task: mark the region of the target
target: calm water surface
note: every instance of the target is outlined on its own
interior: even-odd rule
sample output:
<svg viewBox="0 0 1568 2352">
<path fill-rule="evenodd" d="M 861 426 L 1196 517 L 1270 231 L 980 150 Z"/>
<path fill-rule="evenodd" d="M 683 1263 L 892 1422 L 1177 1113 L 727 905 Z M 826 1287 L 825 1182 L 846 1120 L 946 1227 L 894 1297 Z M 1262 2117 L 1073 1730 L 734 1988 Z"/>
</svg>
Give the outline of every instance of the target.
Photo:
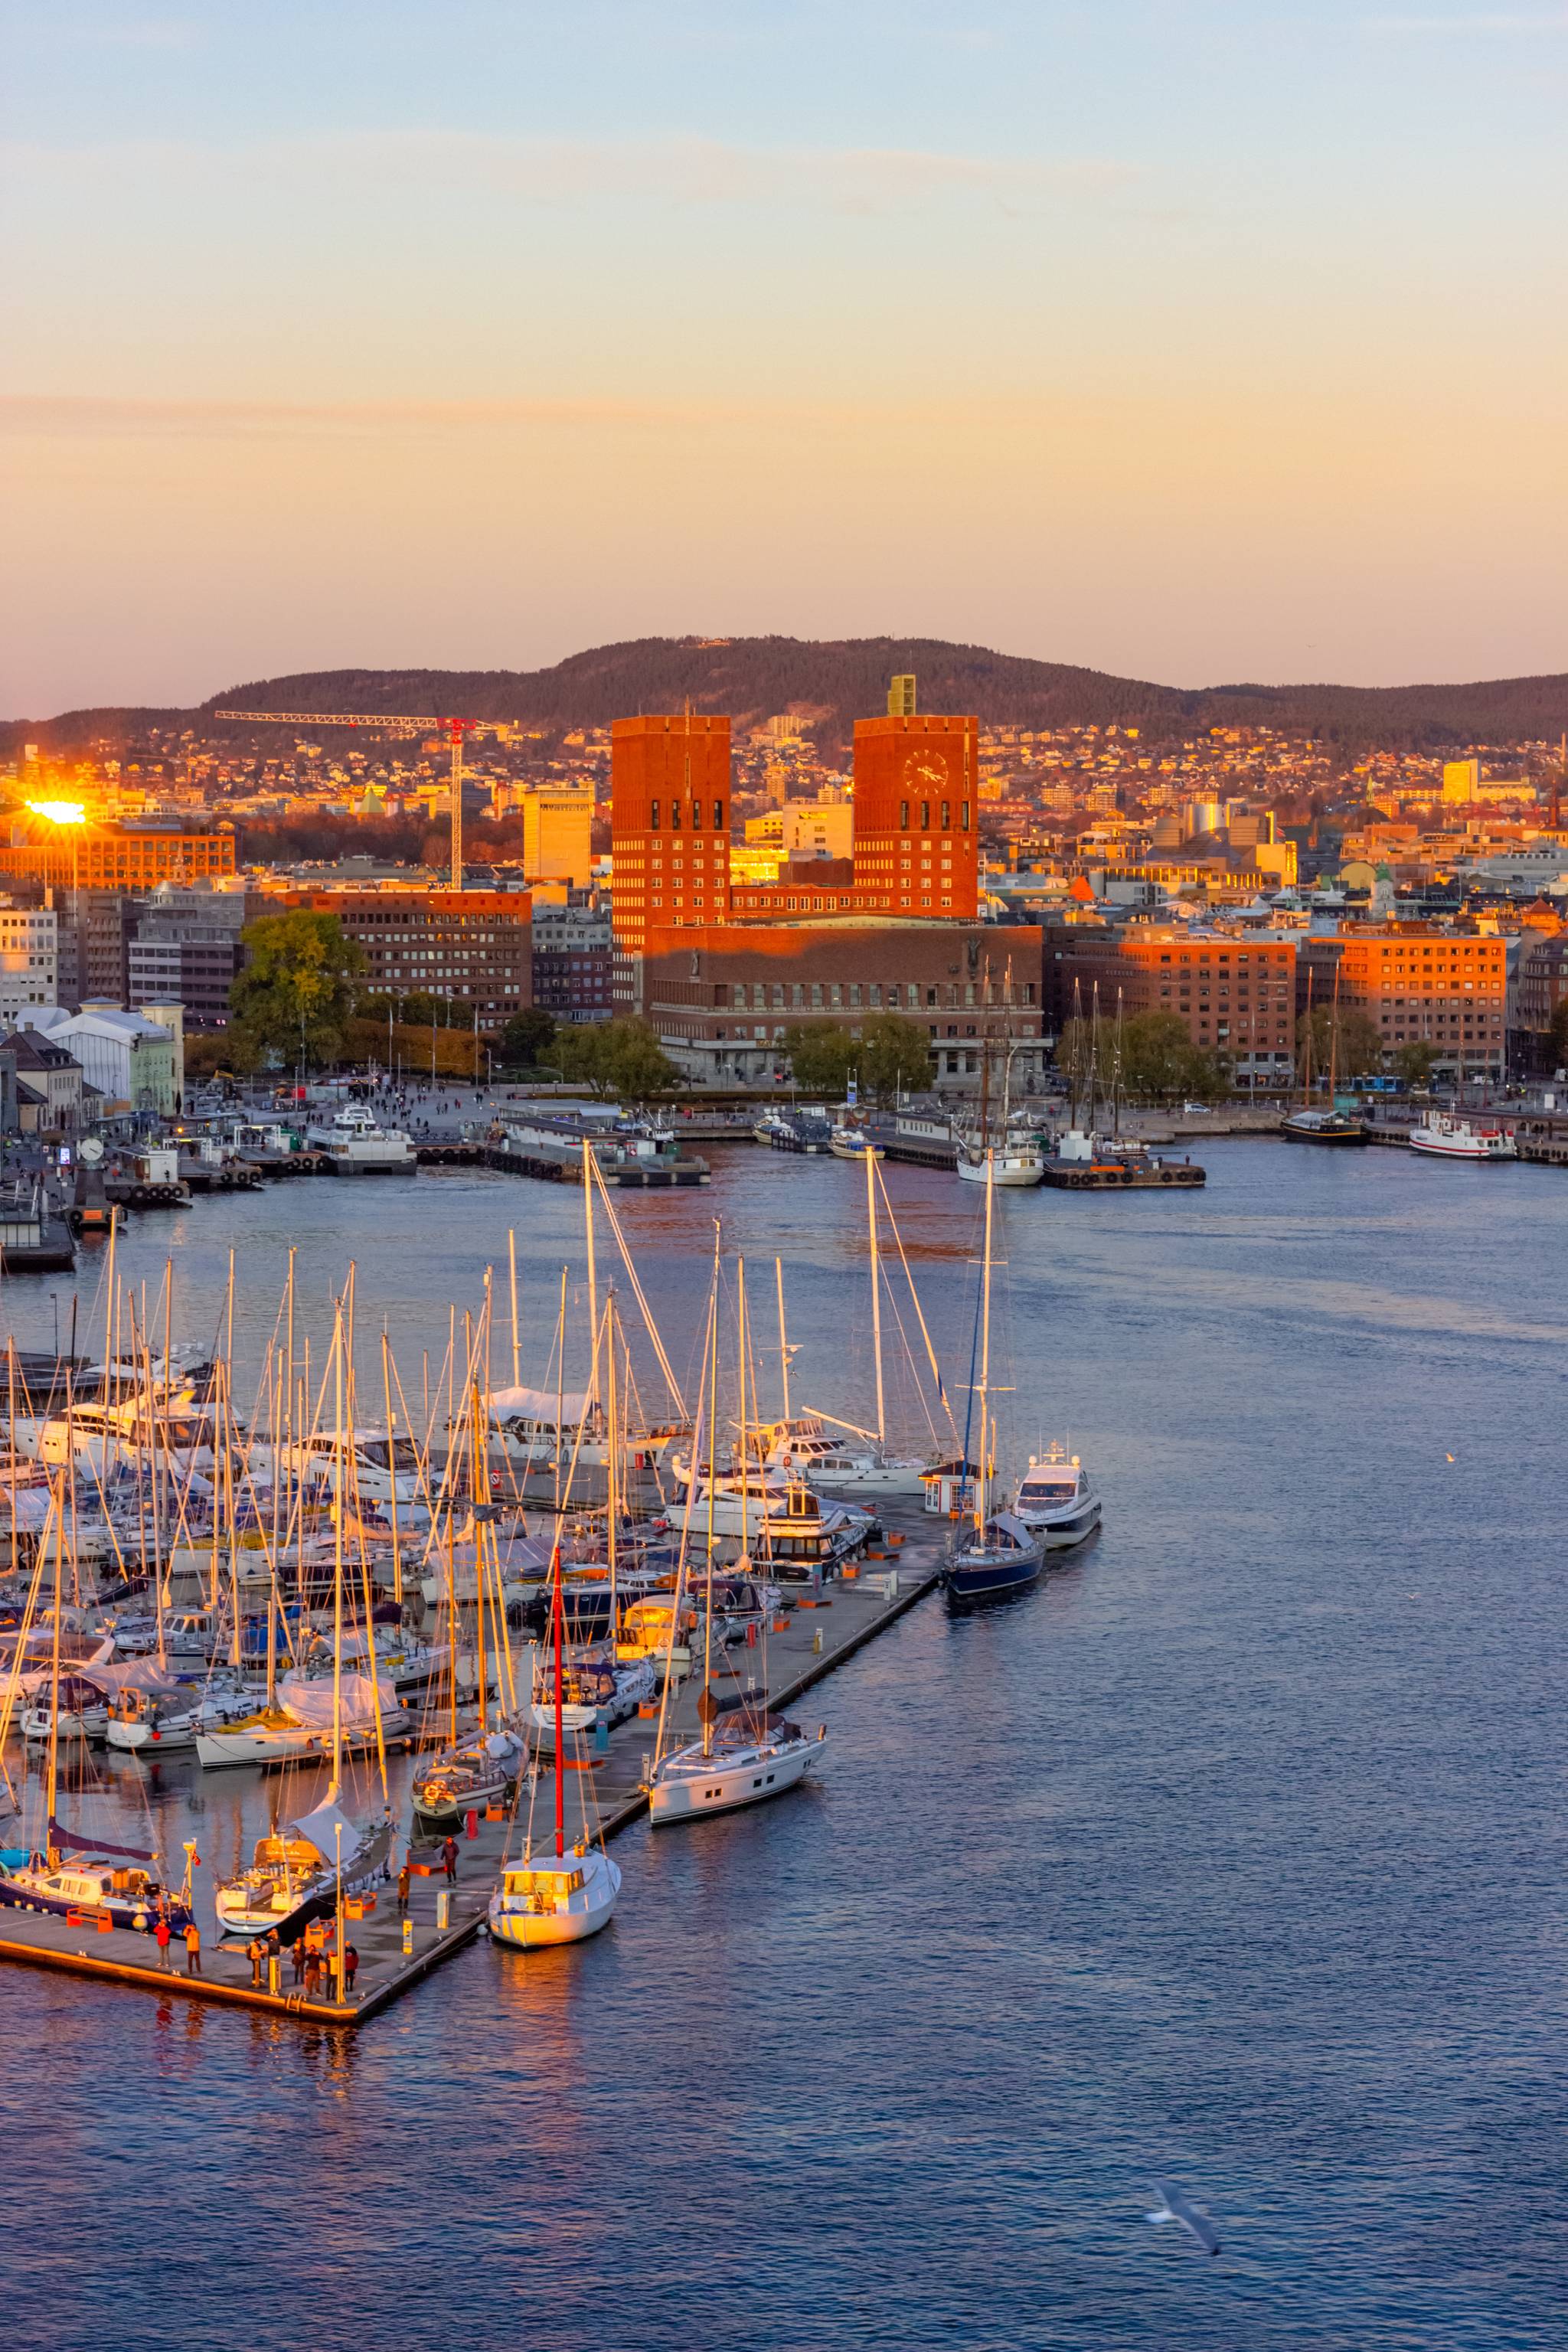
<svg viewBox="0 0 1568 2352">
<path fill-rule="evenodd" d="M 1105 1533 L 1083 1561 L 1016 1606 L 956 1622 L 932 1600 L 821 1688 L 833 1738 L 818 1783 L 765 1812 L 618 1844 L 626 1885 L 614 1927 L 580 1952 L 526 1960 L 477 1947 L 353 2040 L 12 1969 L 1 1970 L 8 2340 L 39 2346 L 739 2347 L 1556 2347 L 1564 2342 L 1567 2133 L 1561 1297 L 1568 1182 L 1548 1170 L 1460 1170 L 1240 1142 L 1211 1147 L 1203 1195 L 1005 1199 L 1001 1304 L 1019 1434 L 1069 1433 L 1106 1493 Z M 451 1300 L 471 1306 L 496 1265 L 506 1378 L 506 1227 L 518 1229 L 526 1376 L 541 1374 L 561 1263 L 583 1275 L 580 1195 L 454 1171 L 382 1188 L 302 1182 L 133 1226 L 121 1265 L 154 1290 L 169 1251 L 189 1335 L 214 1328 L 232 1243 L 239 1255 L 238 1360 L 264 1360 L 290 1240 L 318 1347 L 348 1257 L 357 1259 L 366 1380 L 384 1318 L 410 1390 L 438 1369 Z M 626 1197 L 620 1211 L 679 1370 L 692 1360 L 716 1213 L 770 1313 L 774 1252 L 786 1265 L 797 1399 L 862 1420 L 869 1401 L 862 1182 L 853 1168 L 729 1152 L 708 1192 Z M 967 1376 L 977 1204 L 947 1179 L 886 1171 L 957 1410 Z M 160 1784 L 103 1765 L 95 1821 L 196 1822 L 205 1854 L 226 1864 L 266 1816 L 264 1783 L 167 1764 Z M 1217 2217 L 1226 2243 L 1216 2263 L 1143 2221 L 1154 2172 L 1175 2179 Z M 5 1297 L 19 1341 L 48 1343 L 52 1292 L 17 1282 Z M 85 1257 L 76 1281 L 86 1333 L 97 1270 Z"/>
</svg>

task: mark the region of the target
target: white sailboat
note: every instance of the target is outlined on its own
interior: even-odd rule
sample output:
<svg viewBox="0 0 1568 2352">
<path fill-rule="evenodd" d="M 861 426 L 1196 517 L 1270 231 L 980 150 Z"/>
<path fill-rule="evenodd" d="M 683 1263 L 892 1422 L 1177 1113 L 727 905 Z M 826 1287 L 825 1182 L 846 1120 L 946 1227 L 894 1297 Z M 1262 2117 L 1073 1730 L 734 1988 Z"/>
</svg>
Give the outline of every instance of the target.
<svg viewBox="0 0 1568 2352">
<path fill-rule="evenodd" d="M 972 1515 L 957 1538 L 942 1576 L 950 1601 L 962 1604 L 1014 1594 L 1035 1583 L 1041 1573 L 1046 1548 L 1042 1537 L 1014 1512 L 991 1513 L 989 1489 L 997 1435 L 990 1411 L 991 1299 L 993 1255 L 994 1181 L 986 1181 L 982 1299 L 983 1331 L 979 1384 L 975 1392 L 979 1412 L 979 1442 L 976 1449 Z"/>
</svg>

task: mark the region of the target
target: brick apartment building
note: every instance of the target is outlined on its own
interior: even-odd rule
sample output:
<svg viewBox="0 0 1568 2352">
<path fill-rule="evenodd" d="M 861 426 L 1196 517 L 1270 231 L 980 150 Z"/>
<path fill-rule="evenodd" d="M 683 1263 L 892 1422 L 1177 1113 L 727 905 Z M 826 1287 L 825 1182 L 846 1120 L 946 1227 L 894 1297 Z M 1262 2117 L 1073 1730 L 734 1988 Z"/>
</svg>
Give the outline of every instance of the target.
<svg viewBox="0 0 1568 2352">
<path fill-rule="evenodd" d="M 610 1019 L 613 1013 L 613 941 L 611 919 L 606 912 L 586 907 L 536 902 L 532 919 L 532 1003 L 552 1014 L 559 1024 L 574 1025 Z"/>
<path fill-rule="evenodd" d="M 854 1033 L 877 1013 L 896 1013 L 927 1029 L 941 1086 L 978 1090 L 988 1048 L 994 1085 L 1001 1086 L 1001 1059 L 1014 1048 L 1012 1088 L 1019 1094 L 1038 1082 L 1045 1051 L 1039 980 L 1042 947 L 1039 929 L 895 920 L 651 930 L 646 943 L 644 983 L 647 1016 L 678 1065 L 696 1077 L 735 1080 L 766 1078 L 778 1065 L 780 1043 L 787 1027 L 816 1022 L 839 1024 Z"/>
<path fill-rule="evenodd" d="M 1501 1075 L 1505 1063 L 1507 942 L 1500 936 L 1460 935 L 1421 924 L 1390 924 L 1303 940 L 1301 1001 L 1308 971 L 1311 974 L 1315 1003 L 1331 1003 L 1338 971 L 1341 1009 L 1361 1012 L 1376 1025 L 1388 1053 L 1407 1042 L 1422 1041 L 1435 1046 L 1438 1069 L 1463 1076 Z"/>
<path fill-rule="evenodd" d="M 1119 1001 L 1124 1016 L 1152 1012 L 1173 1013 L 1183 1021 L 1194 1044 L 1230 1058 L 1238 1082 L 1248 1086 L 1289 1083 L 1294 1061 L 1297 949 L 1294 940 L 1237 935 L 1195 934 L 1187 927 L 1131 925 L 1121 935 L 1064 927 L 1047 933 L 1051 971 L 1047 992 L 1058 1027 L 1079 1011 L 1086 1019 L 1093 1012 L 1096 987 L 1101 1019 L 1114 1019 Z"/>
<path fill-rule="evenodd" d="M 394 886 L 290 892 L 268 901 L 278 911 L 299 906 L 338 917 L 345 934 L 363 947 L 368 963 L 362 985 L 385 994 L 428 993 L 462 1003 L 478 1013 L 481 1024 L 496 1026 L 531 1003 L 531 899 L 527 894 L 478 890 L 416 889 Z"/>
</svg>

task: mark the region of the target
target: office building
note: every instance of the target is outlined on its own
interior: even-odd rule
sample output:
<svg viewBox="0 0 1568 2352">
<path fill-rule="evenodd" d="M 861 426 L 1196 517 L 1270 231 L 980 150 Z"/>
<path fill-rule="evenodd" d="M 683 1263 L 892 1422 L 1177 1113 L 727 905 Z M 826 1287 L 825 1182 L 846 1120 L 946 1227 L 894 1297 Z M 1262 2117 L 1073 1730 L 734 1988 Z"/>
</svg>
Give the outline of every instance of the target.
<svg viewBox="0 0 1568 2352">
<path fill-rule="evenodd" d="M 1294 939 L 1197 932 L 1190 927 L 1139 924 L 1121 932 L 1060 926 L 1047 932 L 1047 956 L 1051 968 L 1044 989 L 1058 1029 L 1075 1016 L 1113 1024 L 1120 1007 L 1123 1019 L 1148 1013 L 1172 1013 L 1183 1022 L 1194 1045 L 1228 1059 L 1239 1085 L 1289 1085 L 1294 1060 L 1297 950 Z"/>
<path fill-rule="evenodd" d="M 523 869 L 528 881 L 561 881 L 578 887 L 586 887 L 592 877 L 593 857 L 591 840 L 595 800 L 591 789 L 531 787 L 517 794 L 517 806 L 524 821 Z"/>
<path fill-rule="evenodd" d="M 195 881 L 235 873 L 235 837 L 232 830 L 184 830 L 170 827 L 50 825 L 47 838 L 0 845 L 0 871 L 58 888 L 138 891 L 166 880 Z"/>
<path fill-rule="evenodd" d="M 607 911 L 580 906 L 542 904 L 535 900 L 532 922 L 532 1000 L 534 1006 L 550 1013 L 560 1025 L 574 1025 L 612 1017 L 614 949 L 611 917 Z"/>
<path fill-rule="evenodd" d="M 53 907 L 37 908 L 8 901 L 0 906 L 0 1026 L 11 1029 L 26 1008 L 54 1004 L 58 1000 L 58 921 Z"/>
<path fill-rule="evenodd" d="M 1425 1042 L 1435 1048 L 1436 1067 L 1460 1076 L 1500 1075 L 1504 1066 L 1508 943 L 1500 936 L 1461 935 L 1415 923 L 1351 929 L 1302 941 L 1303 972 L 1312 973 L 1315 1003 L 1331 1003 L 1337 970 L 1341 1008 L 1361 1012 L 1374 1024 L 1390 1055 L 1405 1043 Z"/>
<path fill-rule="evenodd" d="M 531 898 L 527 893 L 390 887 L 296 892 L 282 897 L 278 908 L 302 907 L 337 917 L 345 934 L 364 949 L 367 968 L 360 985 L 368 992 L 391 996 L 425 992 L 448 1001 L 477 1015 L 481 1026 L 497 1027 L 532 1001 Z"/>
</svg>

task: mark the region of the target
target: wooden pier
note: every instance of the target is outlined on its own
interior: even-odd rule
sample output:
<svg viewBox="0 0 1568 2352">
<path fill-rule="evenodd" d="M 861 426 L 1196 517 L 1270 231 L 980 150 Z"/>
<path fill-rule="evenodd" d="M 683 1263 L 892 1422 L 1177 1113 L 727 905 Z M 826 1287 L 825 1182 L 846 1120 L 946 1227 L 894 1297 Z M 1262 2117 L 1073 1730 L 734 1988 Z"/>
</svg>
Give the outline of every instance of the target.
<svg viewBox="0 0 1568 2352">
<path fill-rule="evenodd" d="M 248 2007 L 316 2025 L 356 2028 L 444 1963 L 481 1932 L 504 1856 L 521 1849 L 531 1794 L 525 1779 L 506 1817 L 478 1816 L 458 1824 L 456 1878 L 447 1881 L 438 1842 L 412 1841 L 407 1948 L 394 1882 L 378 1888 L 369 1908 L 345 1903 L 345 1937 L 360 1956 L 353 1991 L 341 2000 L 296 1986 L 289 1953 L 280 1958 L 277 1989 L 254 1983 L 247 1939 L 203 1937 L 200 1974 L 186 1974 L 184 1946 L 176 1935 L 163 1966 L 150 1936 L 99 1926 L 86 1911 L 72 1920 L 16 1909 L 0 1910 L 0 1959 L 74 1971 L 159 1994 Z M 773 1714 L 783 1712 L 909 1611 L 938 1584 L 948 1526 L 906 1498 L 884 1514 L 886 1526 L 906 1537 L 899 1550 L 855 1562 L 817 1598 L 791 1606 L 763 1643 L 732 1643 L 713 1668 L 715 1687 L 745 1696 L 750 1684 Z M 568 1763 L 563 1791 L 568 1839 L 614 1836 L 647 1812 L 646 1776 L 658 1727 L 653 1717 L 632 1718 Z M 699 1678 L 693 1675 L 671 1696 L 666 1736 L 677 1745 L 699 1736 Z M 532 1800 L 535 1846 L 550 1843 L 555 1799 L 552 1767 L 542 1758 Z M 697 1822 L 667 1833 L 700 1836 Z M 761 1690 L 765 1656 L 768 1688 Z"/>
</svg>

